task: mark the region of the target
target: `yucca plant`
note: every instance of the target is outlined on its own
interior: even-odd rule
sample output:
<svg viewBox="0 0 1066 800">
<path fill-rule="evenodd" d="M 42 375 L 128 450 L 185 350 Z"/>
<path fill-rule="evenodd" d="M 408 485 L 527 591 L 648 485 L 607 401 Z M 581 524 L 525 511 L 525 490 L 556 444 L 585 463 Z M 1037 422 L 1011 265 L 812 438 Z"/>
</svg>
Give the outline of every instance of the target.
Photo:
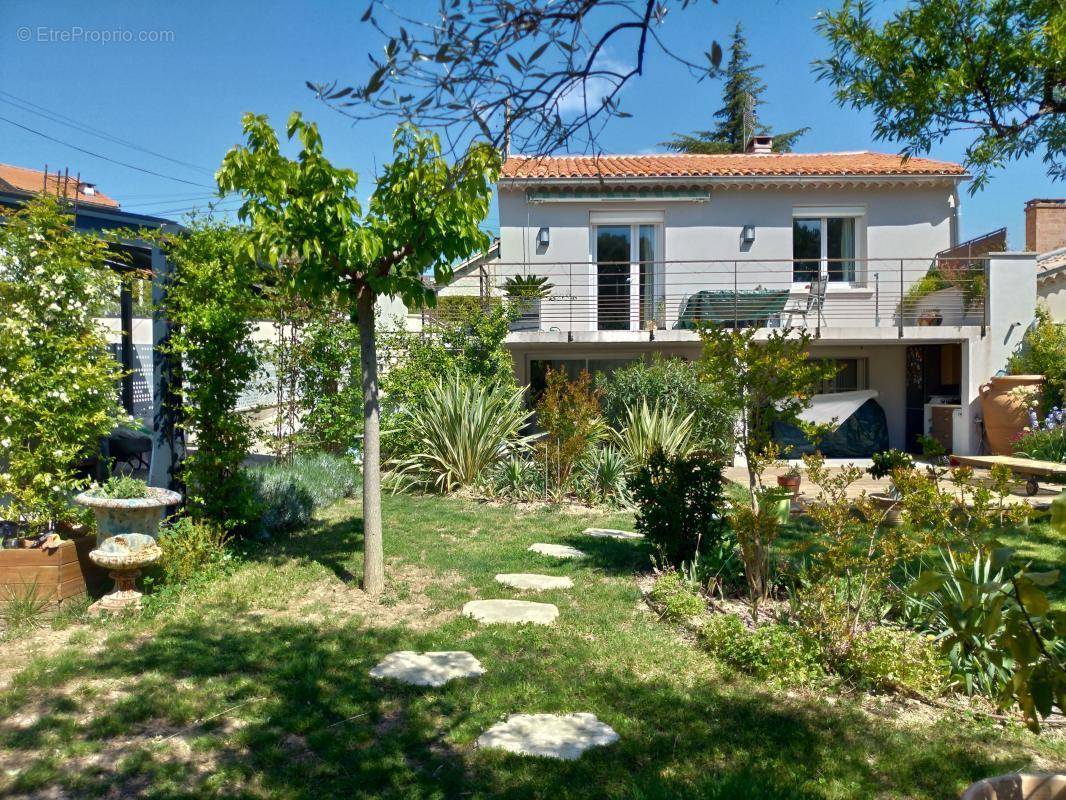
<svg viewBox="0 0 1066 800">
<path fill-rule="evenodd" d="M 508 457 L 501 461 L 492 472 L 488 488 L 493 492 L 501 496 L 517 500 L 531 500 L 536 497 L 543 481 L 538 479 L 537 465 L 523 456 L 515 454 Z"/>
<path fill-rule="evenodd" d="M 629 462 L 623 453 L 615 447 L 593 447 L 579 466 L 579 485 L 585 495 L 590 501 L 601 502 L 614 502 L 623 505 L 628 503 L 628 493 L 626 482 L 630 469 Z"/>
<path fill-rule="evenodd" d="M 694 413 L 682 416 L 673 405 L 649 405 L 645 400 L 637 407 L 627 406 L 625 424 L 621 431 L 613 431 L 613 437 L 617 446 L 633 465 L 646 463 L 652 452 L 659 448 L 666 456 L 685 456 L 698 447 L 698 436 L 696 432 Z"/>
<path fill-rule="evenodd" d="M 534 437 L 521 434 L 532 413 L 524 408 L 522 388 L 511 389 L 494 384 L 485 385 L 475 380 L 466 382 L 457 374 L 440 382 L 415 406 L 410 409 L 402 423 L 416 448 L 416 452 L 399 464 L 398 471 L 416 478 L 423 484 L 442 492 L 451 492 L 462 487 L 474 486 L 487 470 L 508 455 L 525 449 Z"/>
</svg>

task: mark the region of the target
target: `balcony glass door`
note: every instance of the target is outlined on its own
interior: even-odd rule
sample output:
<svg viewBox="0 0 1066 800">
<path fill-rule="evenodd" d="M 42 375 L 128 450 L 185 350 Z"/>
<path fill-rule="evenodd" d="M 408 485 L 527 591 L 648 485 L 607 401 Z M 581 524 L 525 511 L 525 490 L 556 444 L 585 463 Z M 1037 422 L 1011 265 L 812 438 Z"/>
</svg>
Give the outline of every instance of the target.
<svg viewBox="0 0 1066 800">
<path fill-rule="evenodd" d="M 597 273 L 597 330 L 628 330 L 647 329 L 653 320 L 661 327 L 665 310 L 665 284 L 662 264 L 658 254 L 658 226 L 654 224 L 637 224 L 633 225 L 597 225 L 595 238 Z"/>
<path fill-rule="evenodd" d="M 596 228 L 597 297 L 597 330 L 630 330 L 631 307 L 631 254 L 633 242 L 631 225 L 603 225 Z"/>
</svg>

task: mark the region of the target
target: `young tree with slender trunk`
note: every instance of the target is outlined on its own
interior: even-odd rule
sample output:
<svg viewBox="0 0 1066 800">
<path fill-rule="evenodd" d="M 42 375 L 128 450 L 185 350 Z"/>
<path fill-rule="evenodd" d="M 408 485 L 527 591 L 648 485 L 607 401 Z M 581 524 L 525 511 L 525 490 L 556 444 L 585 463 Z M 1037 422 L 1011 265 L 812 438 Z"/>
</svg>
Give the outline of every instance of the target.
<svg viewBox="0 0 1066 800">
<path fill-rule="evenodd" d="M 410 309 L 434 304 L 437 297 L 422 278 L 431 272 L 437 284 L 449 281 L 452 263 L 488 246 L 490 240 L 478 227 L 488 212 L 492 186 L 498 176 L 500 154 L 489 145 L 474 145 L 459 162 L 450 165 L 443 157 L 438 137 L 403 124 L 394 134 L 394 160 L 384 168 L 364 214 L 355 194 L 359 176 L 354 171 L 334 166 L 323 154 L 323 144 L 316 125 L 294 112 L 288 120 L 287 136 L 303 146 L 295 160 L 282 156 L 278 138 L 265 116 L 246 114 L 242 122 L 247 144 L 234 147 L 226 156 L 217 177 L 221 192 L 238 192 L 244 200 L 237 216 L 251 227 L 245 255 L 273 266 L 309 304 L 337 304 L 354 311 L 359 328 L 364 418 L 363 482 L 364 561 L 363 588 L 370 595 L 379 595 L 385 583 L 380 498 L 380 429 L 375 320 L 376 300 L 383 296 L 399 296 Z"/>
</svg>

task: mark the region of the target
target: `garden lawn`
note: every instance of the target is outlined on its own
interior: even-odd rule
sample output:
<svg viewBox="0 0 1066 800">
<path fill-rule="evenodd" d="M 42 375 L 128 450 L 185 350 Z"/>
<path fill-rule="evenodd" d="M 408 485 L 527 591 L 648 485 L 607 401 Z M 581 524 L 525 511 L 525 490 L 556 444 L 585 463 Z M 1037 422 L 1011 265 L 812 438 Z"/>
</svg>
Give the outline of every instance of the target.
<svg viewBox="0 0 1066 800">
<path fill-rule="evenodd" d="M 358 590 L 361 536 L 357 501 L 335 505 L 315 527 L 245 555 L 221 577 L 151 606 L 143 616 L 106 629 L 96 626 L 77 631 L 64 648 L 31 662 L 0 695 L 0 796 L 99 797 L 446 798 L 952 798 L 976 778 L 1021 769 L 1048 769 L 1066 765 L 1066 740 L 941 715 L 923 706 L 889 703 L 867 712 L 856 699 L 773 690 L 727 670 L 645 609 L 632 575 L 649 564 L 644 545 L 581 537 L 585 526 L 630 527 L 627 516 L 518 510 L 432 497 L 391 496 L 384 503 L 389 584 L 380 604 L 368 602 Z M 617 731 L 621 741 L 568 763 L 475 750 L 477 736 L 508 713 L 592 711 Z M 400 650 L 469 649 L 488 670 L 482 678 L 429 689 L 374 682 L 366 673 L 387 653 Z M 482 627 L 456 613 L 470 599 L 521 596 L 557 604 L 561 614 L 555 627 Z M 527 596 L 495 584 L 497 572 L 538 572 L 572 576 L 575 588 Z M 537 541 L 576 545 L 591 555 L 585 562 L 555 562 L 525 549 Z"/>
</svg>

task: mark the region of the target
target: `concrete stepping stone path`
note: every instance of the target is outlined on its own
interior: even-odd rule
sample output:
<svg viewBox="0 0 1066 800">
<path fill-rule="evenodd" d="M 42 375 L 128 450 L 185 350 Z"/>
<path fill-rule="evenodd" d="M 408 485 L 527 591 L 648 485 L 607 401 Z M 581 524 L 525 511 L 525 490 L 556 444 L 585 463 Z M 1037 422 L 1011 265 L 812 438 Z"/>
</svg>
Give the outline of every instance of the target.
<svg viewBox="0 0 1066 800">
<path fill-rule="evenodd" d="M 639 541 L 644 539 L 643 534 L 627 531 L 615 529 L 593 528 L 588 528 L 583 531 L 585 535 L 596 538 L 607 538 L 619 540 L 634 541 Z"/>
<path fill-rule="evenodd" d="M 420 653 L 412 651 L 400 651 L 389 654 L 377 665 L 368 672 L 372 677 L 382 679 L 392 679 L 409 685 L 439 687 L 454 679 L 479 677 L 486 672 L 483 666 L 471 653 L 464 651 L 445 651 Z"/>
<path fill-rule="evenodd" d="M 565 545 L 542 543 L 535 543 L 528 548 L 529 551 L 556 558 L 569 559 L 585 558 L 586 554 L 576 548 Z"/>
<path fill-rule="evenodd" d="M 573 582 L 570 577 L 523 573 L 514 574 L 497 574 L 494 579 L 499 583 L 517 589 L 539 591 L 554 589 L 568 589 L 573 587 Z"/>
<path fill-rule="evenodd" d="M 477 747 L 489 749 L 499 749 L 518 754 L 569 760 L 576 760 L 589 748 L 608 745 L 618 740 L 618 734 L 594 715 L 589 713 L 575 713 L 566 715 L 542 714 L 512 714 L 506 721 L 494 725 L 477 739 Z"/>
<path fill-rule="evenodd" d="M 462 615 L 471 617 L 484 624 L 515 624 L 530 623 L 544 625 L 550 625 L 554 623 L 559 613 L 558 608 L 551 604 L 509 599 L 474 600 L 465 604 L 462 610 Z"/>
</svg>

